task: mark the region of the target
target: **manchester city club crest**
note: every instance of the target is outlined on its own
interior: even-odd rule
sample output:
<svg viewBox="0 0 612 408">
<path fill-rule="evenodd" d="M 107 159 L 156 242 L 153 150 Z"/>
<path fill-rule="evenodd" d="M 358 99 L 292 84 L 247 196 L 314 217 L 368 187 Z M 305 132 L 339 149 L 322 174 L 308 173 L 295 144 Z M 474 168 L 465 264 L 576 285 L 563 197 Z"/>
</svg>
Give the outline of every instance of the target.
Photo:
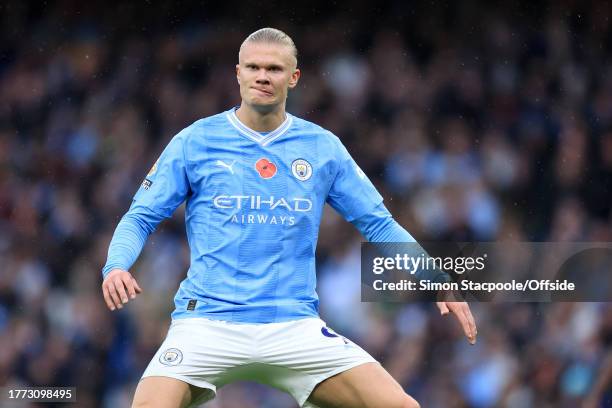
<svg viewBox="0 0 612 408">
<path fill-rule="evenodd" d="M 312 168 L 311 164 L 307 161 L 303 159 L 295 159 L 291 165 L 292 173 L 297 179 L 301 181 L 305 181 L 309 179 L 312 175 Z"/>
<path fill-rule="evenodd" d="M 161 354 L 159 360 L 163 364 L 169 366 L 175 366 L 181 363 L 183 357 L 182 352 L 178 349 L 174 348 L 170 348 Z"/>
</svg>

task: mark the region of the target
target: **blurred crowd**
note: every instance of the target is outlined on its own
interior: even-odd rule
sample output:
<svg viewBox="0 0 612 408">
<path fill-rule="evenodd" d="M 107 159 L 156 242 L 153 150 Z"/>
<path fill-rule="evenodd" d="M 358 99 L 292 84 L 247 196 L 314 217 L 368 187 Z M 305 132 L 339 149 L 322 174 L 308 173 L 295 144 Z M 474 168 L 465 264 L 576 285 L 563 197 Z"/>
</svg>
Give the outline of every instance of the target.
<svg viewBox="0 0 612 408">
<path fill-rule="evenodd" d="M 101 272 L 111 235 L 146 173 L 171 137 L 194 121 L 240 103 L 234 68 L 240 43 L 251 32 L 265 25 L 284 29 L 297 43 L 302 78 L 297 89 L 290 93 L 287 111 L 333 130 L 379 189 L 395 218 L 420 241 L 612 241 L 612 8 L 608 3 L 568 1 L 515 5 L 468 2 L 400 2 L 353 3 L 350 9 L 322 2 L 284 6 L 256 3 L 226 10 L 222 4 L 94 4 L 83 10 L 75 0 L 46 3 L 11 2 L 0 5 L 0 384 L 76 386 L 79 407 L 128 407 L 136 383 L 167 331 L 173 296 L 189 265 L 189 250 L 186 243 L 182 207 L 153 234 L 132 271 L 145 292 L 123 311 L 111 313 L 104 306 L 100 290 Z M 452 318 L 440 316 L 433 304 L 380 304 L 360 302 L 360 235 L 334 212 L 326 209 L 318 246 L 318 288 L 324 321 L 371 352 L 425 408 L 578 407 L 588 396 L 612 344 L 612 306 L 603 303 L 473 304 L 479 331 L 478 345 L 470 347 Z M 228 385 L 209 406 L 215 408 L 296 407 L 290 397 L 265 387 L 247 383 Z M 592 407 L 612 406 L 611 394 L 591 399 Z"/>
</svg>

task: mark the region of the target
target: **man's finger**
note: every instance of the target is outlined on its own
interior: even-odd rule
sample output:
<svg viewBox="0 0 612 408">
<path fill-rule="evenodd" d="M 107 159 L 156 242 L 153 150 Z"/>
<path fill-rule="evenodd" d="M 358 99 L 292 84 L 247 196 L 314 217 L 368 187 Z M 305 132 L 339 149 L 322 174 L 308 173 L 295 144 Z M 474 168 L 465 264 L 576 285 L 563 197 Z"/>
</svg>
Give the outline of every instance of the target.
<svg viewBox="0 0 612 408">
<path fill-rule="evenodd" d="M 115 283 L 112 281 L 108 283 L 108 290 L 112 300 L 117 308 L 121 309 L 122 307 L 122 303 L 117 292 Z"/>
<path fill-rule="evenodd" d="M 135 278 L 132 277 L 133 283 L 136 290 L 136 293 L 142 293 L 142 290 L 135 279 Z"/>
<path fill-rule="evenodd" d="M 466 304 L 462 304 L 457 314 L 459 318 L 461 316 L 460 320 L 465 334 L 471 344 L 475 344 L 475 328 L 472 324 L 468 315 L 469 309 Z"/>
<path fill-rule="evenodd" d="M 104 285 L 102 286 L 104 299 L 106 303 L 108 308 L 112 311 L 116 310 L 115 309 L 115 307 L 114 303 L 113 303 L 106 285 Z"/>
<path fill-rule="evenodd" d="M 471 327 L 474 340 L 474 342 L 476 341 L 477 333 L 477 329 L 476 325 L 475 320 L 468 305 L 466 303 L 466 314 Z"/>
<path fill-rule="evenodd" d="M 445 315 L 449 313 L 449 310 L 446 304 L 446 302 L 437 302 L 437 305 L 440 310 L 441 315 Z"/>
<path fill-rule="evenodd" d="M 134 286 L 133 281 L 134 281 L 132 277 L 126 274 L 125 274 L 122 279 L 126 289 L 127 289 L 127 293 L 130 297 L 130 298 L 134 299 L 136 295 Z"/>
<path fill-rule="evenodd" d="M 455 310 L 454 313 L 459 321 L 466 336 L 469 340 L 471 337 L 471 333 L 469 325 L 467 318 L 461 309 L 459 310 Z"/>
<path fill-rule="evenodd" d="M 460 324 L 465 335 L 472 344 L 473 340 L 471 333 L 471 331 L 467 316 L 466 316 L 464 308 L 464 304 L 454 302 L 450 302 L 449 305 L 452 312 L 456 317 Z"/>
<path fill-rule="evenodd" d="M 117 279 L 114 281 L 114 285 L 120 298 L 122 303 L 127 303 L 129 300 L 127 293 L 125 289 L 124 283 L 121 279 Z"/>
</svg>

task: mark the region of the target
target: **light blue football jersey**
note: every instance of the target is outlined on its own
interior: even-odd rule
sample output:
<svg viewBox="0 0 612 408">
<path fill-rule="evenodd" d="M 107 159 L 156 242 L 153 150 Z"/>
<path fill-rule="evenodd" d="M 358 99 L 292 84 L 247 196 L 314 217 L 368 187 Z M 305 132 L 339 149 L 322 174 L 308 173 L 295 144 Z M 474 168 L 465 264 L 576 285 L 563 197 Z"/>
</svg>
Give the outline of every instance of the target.
<svg viewBox="0 0 612 408">
<path fill-rule="evenodd" d="M 140 187 L 125 218 L 138 221 L 150 233 L 160 220 L 169 216 L 186 199 L 186 230 L 191 253 L 190 268 L 176 295 L 173 318 L 200 317 L 237 322 L 268 323 L 318 316 L 318 298 L 316 293 L 315 252 L 323 208 L 326 201 L 347 220 L 352 221 L 372 211 L 382 202 L 382 198 L 336 136 L 317 125 L 287 113 L 285 121 L 274 131 L 263 134 L 250 129 L 240 122 L 234 109 L 199 120 L 176 135 L 163 152 Z M 132 265 L 113 264 L 110 254 L 105 273 L 118 265 L 126 269 Z"/>
</svg>

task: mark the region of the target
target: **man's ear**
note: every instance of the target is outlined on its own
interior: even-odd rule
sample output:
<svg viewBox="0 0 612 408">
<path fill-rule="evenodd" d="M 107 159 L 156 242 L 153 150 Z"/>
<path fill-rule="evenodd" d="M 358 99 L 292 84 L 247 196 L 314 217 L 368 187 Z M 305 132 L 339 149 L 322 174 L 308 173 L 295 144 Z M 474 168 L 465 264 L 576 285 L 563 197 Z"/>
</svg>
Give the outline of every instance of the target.
<svg viewBox="0 0 612 408">
<path fill-rule="evenodd" d="M 289 88 L 291 89 L 295 88 L 295 87 L 297 84 L 301 75 L 301 71 L 300 70 L 296 68 L 294 72 L 292 74 L 289 83 Z"/>
<path fill-rule="evenodd" d="M 239 64 L 236 64 L 236 73 L 237 81 L 240 85 L 240 78 L 239 76 L 240 68 Z"/>
</svg>

